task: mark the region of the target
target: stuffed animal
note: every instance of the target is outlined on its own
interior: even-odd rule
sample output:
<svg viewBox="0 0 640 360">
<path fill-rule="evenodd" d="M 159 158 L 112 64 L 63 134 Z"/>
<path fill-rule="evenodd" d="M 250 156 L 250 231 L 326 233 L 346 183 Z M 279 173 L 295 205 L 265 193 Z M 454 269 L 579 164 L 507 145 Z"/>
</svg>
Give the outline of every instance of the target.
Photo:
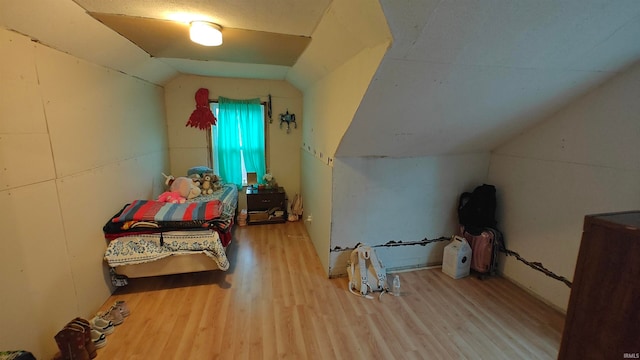
<svg viewBox="0 0 640 360">
<path fill-rule="evenodd" d="M 188 176 L 194 183 L 198 188 L 202 189 L 202 180 L 200 175 L 198 174 L 190 174 L 192 175 L 188 175 Z"/>
<path fill-rule="evenodd" d="M 187 176 L 190 177 L 197 174 L 201 177 L 208 173 L 211 174 L 215 171 L 214 170 L 208 167 L 204 166 L 198 166 L 190 168 L 187 172 Z"/>
<path fill-rule="evenodd" d="M 205 174 L 203 178 L 201 183 L 202 189 L 202 193 L 205 194 L 212 194 L 214 190 L 213 189 L 212 178 L 213 176 L 209 174 Z"/>
<path fill-rule="evenodd" d="M 164 174 L 163 175 L 166 179 L 165 185 L 169 186 L 169 192 L 178 192 L 183 197 L 187 199 L 192 199 L 200 195 L 201 191 L 199 187 L 195 184 L 193 180 L 187 177 L 181 177 L 175 178 L 171 175 L 168 176 Z"/>
<path fill-rule="evenodd" d="M 162 174 L 165 178 L 165 185 L 168 187 L 170 187 L 173 182 L 174 180 L 175 182 L 175 177 L 172 175 L 167 175 L 163 173 Z"/>
<path fill-rule="evenodd" d="M 178 203 L 185 203 L 186 199 L 184 197 L 183 198 L 179 192 L 165 192 L 161 194 L 160 194 L 157 200 L 161 202 Z"/>
<path fill-rule="evenodd" d="M 222 179 L 217 175 L 212 175 L 212 188 L 214 192 L 220 189 L 222 189 Z"/>
<path fill-rule="evenodd" d="M 193 199 L 201 194 L 201 190 L 195 184 L 192 180 L 186 177 L 177 177 L 171 185 L 170 190 L 179 192 L 182 196 L 188 199 Z"/>
</svg>

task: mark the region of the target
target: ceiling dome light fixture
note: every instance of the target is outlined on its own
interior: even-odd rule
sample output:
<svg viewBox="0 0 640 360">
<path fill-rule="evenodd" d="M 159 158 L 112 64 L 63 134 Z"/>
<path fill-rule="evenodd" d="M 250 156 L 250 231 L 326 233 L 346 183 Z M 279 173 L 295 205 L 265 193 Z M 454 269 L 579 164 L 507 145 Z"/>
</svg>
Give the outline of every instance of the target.
<svg viewBox="0 0 640 360">
<path fill-rule="evenodd" d="M 204 46 L 220 46 L 223 42 L 222 34 L 221 32 L 222 28 L 218 25 L 210 22 L 204 21 L 194 21 L 190 23 L 190 39 L 194 42 Z"/>
</svg>

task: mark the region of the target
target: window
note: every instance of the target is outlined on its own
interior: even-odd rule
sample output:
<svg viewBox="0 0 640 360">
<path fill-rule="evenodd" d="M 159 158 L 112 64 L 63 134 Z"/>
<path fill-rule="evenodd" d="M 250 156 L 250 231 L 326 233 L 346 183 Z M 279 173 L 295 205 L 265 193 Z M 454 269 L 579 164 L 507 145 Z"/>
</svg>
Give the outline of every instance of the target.
<svg viewBox="0 0 640 360">
<path fill-rule="evenodd" d="M 211 109 L 217 119 L 217 125 L 212 127 L 211 135 L 213 164 L 215 170 L 226 182 L 233 183 L 239 186 L 246 185 L 247 181 L 247 172 L 255 172 L 260 180 L 266 171 L 265 123 L 264 106 L 259 99 L 247 100 L 236 100 L 220 97 L 218 103 L 211 103 Z"/>
</svg>

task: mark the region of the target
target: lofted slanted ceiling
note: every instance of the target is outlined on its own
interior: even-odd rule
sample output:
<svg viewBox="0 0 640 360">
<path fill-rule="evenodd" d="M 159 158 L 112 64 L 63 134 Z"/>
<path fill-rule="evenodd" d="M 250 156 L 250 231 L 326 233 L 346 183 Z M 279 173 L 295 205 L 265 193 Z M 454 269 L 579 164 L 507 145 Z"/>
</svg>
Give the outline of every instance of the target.
<svg viewBox="0 0 640 360">
<path fill-rule="evenodd" d="M 128 39 L 155 58 L 165 58 L 187 59 L 203 61 L 218 61 L 253 64 L 261 64 L 293 66 L 312 38 L 305 36 L 297 36 L 244 29 L 224 28 L 224 45 L 208 47 L 200 45 L 189 41 L 189 25 L 182 22 L 167 20 L 98 13 L 89 14 Z"/>
<path fill-rule="evenodd" d="M 335 156 L 382 156 L 399 157 L 489 151 L 640 60 L 640 0 L 431 0 L 411 1 L 379 0 L 383 11 L 393 40 L 336 152 Z M 212 76 L 280 79 L 303 78 L 304 82 L 294 81 L 302 90 L 362 50 L 375 45 L 366 34 L 379 31 L 368 19 L 338 13 L 345 1 L 354 1 L 357 7 L 375 4 L 376 0 L 170 0 L 23 0 L 0 2 L 0 26 L 26 35 L 44 44 L 97 64 L 106 66 L 157 84 L 164 84 L 179 73 Z M 161 50 L 146 47 L 139 38 L 145 27 L 127 34 L 105 19 L 137 19 L 154 23 L 183 20 L 194 15 L 227 28 L 310 39 L 295 64 L 266 60 L 249 60 L 256 54 L 235 54 L 242 58 L 205 58 L 201 54 L 176 51 L 161 41 L 170 36 L 150 37 Z M 180 29 L 185 48 L 190 48 L 183 23 Z"/>
<path fill-rule="evenodd" d="M 78 4 L 91 16 L 130 41 L 155 58 L 166 59 L 167 63 L 181 72 L 208 75 L 221 75 L 213 71 L 202 74 L 199 69 L 203 69 L 202 62 L 225 63 L 288 67 L 293 66 L 311 41 L 311 34 L 329 4 L 329 0 L 317 1 L 307 0 L 231 1 L 205 1 L 201 0 L 179 1 L 140 1 L 118 0 L 105 1 L 99 0 L 73 0 Z M 208 21 L 221 26 L 224 40 L 222 46 L 208 47 L 192 43 L 189 39 L 189 23 L 196 20 Z M 245 68 L 249 74 L 253 73 L 250 66 Z"/>
<path fill-rule="evenodd" d="M 564 0 L 560 1 L 506 0 L 439 0 L 409 1 L 380 0 L 395 42 L 386 54 L 335 156 L 378 156 L 403 157 L 488 151 L 535 124 L 613 76 L 640 60 L 640 0 Z"/>
</svg>

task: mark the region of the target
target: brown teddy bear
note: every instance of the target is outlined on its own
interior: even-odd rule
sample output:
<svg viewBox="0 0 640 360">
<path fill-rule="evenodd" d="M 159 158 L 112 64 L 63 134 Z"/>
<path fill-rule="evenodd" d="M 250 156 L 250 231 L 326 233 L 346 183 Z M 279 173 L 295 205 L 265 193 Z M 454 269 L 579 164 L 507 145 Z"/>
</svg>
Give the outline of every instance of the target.
<svg viewBox="0 0 640 360">
<path fill-rule="evenodd" d="M 221 178 L 219 176 L 212 174 L 204 174 L 201 180 L 201 184 L 202 194 L 210 194 L 222 188 L 221 182 Z"/>
<path fill-rule="evenodd" d="M 202 193 L 205 194 L 212 194 L 214 190 L 213 189 L 213 176 L 215 175 L 205 174 L 202 179 L 201 183 Z"/>
</svg>

